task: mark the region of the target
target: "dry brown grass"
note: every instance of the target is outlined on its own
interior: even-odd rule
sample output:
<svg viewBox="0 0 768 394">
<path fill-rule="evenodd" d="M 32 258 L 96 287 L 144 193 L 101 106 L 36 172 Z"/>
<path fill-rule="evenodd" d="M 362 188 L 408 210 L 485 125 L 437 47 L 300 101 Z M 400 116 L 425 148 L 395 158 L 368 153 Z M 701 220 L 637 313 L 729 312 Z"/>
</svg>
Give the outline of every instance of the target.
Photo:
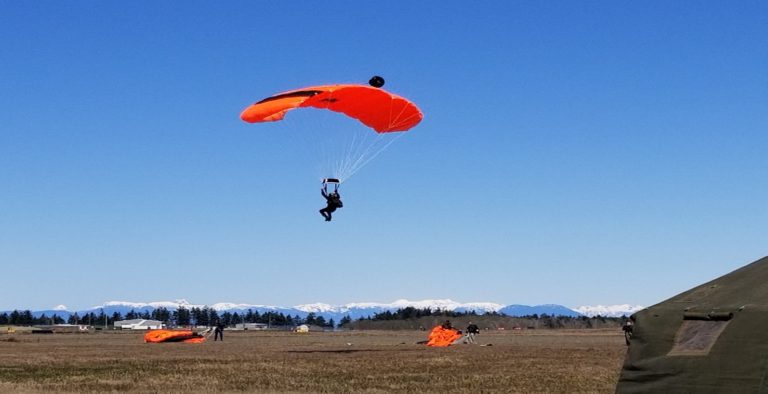
<svg viewBox="0 0 768 394">
<path fill-rule="evenodd" d="M 625 352 L 622 333 L 615 330 L 531 330 L 481 333 L 479 341 L 493 346 L 460 345 L 441 349 L 428 348 L 414 343 L 425 338 L 426 333 L 417 331 L 368 331 L 298 334 L 282 332 L 226 332 L 225 342 L 150 344 L 143 343 L 141 333 L 117 332 L 42 335 L 16 334 L 0 335 L 0 392 L 309 392 L 343 393 L 428 392 L 474 393 L 513 392 L 613 392 Z M 1 340 L 13 337 L 15 341 Z"/>
</svg>

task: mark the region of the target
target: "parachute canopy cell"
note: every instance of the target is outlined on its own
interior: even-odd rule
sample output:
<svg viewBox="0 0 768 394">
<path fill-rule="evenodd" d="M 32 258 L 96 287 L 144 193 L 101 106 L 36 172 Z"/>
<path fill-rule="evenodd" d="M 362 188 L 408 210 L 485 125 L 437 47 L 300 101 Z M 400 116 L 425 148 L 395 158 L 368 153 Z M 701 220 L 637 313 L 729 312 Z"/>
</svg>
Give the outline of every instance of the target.
<svg viewBox="0 0 768 394">
<path fill-rule="evenodd" d="M 357 120 L 379 133 L 405 131 L 417 125 L 423 119 L 423 114 L 415 104 L 405 98 L 371 86 L 352 84 L 341 84 L 310 87 L 281 93 L 264 99 L 246 108 L 241 114 L 241 120 L 251 123 L 277 121 L 281 120 L 289 110 L 304 107 L 311 107 L 339 112 Z"/>
</svg>

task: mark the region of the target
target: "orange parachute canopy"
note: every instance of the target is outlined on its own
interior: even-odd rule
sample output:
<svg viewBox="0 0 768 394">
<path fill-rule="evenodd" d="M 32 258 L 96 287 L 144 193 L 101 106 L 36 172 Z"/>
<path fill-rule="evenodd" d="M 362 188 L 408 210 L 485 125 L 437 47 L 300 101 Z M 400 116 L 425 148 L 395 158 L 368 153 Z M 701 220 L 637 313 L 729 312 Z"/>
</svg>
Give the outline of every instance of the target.
<svg viewBox="0 0 768 394">
<path fill-rule="evenodd" d="M 429 334 L 428 339 L 427 346 L 438 347 L 446 347 L 450 345 L 455 341 L 462 337 L 462 335 L 459 331 L 441 326 L 435 326 Z"/>
<path fill-rule="evenodd" d="M 192 331 L 192 330 L 184 329 L 186 330 L 151 330 L 146 333 L 143 340 L 147 343 L 179 342 L 190 343 L 201 343 L 205 341 L 205 337 Z"/>
<path fill-rule="evenodd" d="M 341 84 L 310 87 L 281 93 L 264 99 L 246 108 L 241 114 L 241 119 L 250 123 L 278 121 L 284 118 L 286 112 L 295 108 L 310 107 L 325 109 L 341 113 L 358 120 L 379 133 L 405 131 L 417 125 L 423 119 L 423 114 L 415 104 L 404 98 L 376 87 L 354 84 Z"/>
</svg>

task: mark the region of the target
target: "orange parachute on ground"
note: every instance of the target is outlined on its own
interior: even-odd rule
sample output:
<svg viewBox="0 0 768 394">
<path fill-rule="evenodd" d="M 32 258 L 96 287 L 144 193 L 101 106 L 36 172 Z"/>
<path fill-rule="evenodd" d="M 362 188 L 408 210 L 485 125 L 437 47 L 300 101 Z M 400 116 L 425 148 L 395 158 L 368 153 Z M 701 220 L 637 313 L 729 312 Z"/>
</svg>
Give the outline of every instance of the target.
<svg viewBox="0 0 768 394">
<path fill-rule="evenodd" d="M 450 328 L 446 328 L 441 325 L 433 328 L 428 337 L 427 346 L 438 347 L 446 347 L 450 345 L 455 341 L 461 338 L 462 334 L 457 330 Z"/>
<path fill-rule="evenodd" d="M 246 108 L 241 114 L 241 119 L 251 123 L 277 121 L 281 120 L 289 110 L 304 107 L 311 107 L 330 110 L 341 113 L 358 120 L 379 133 L 384 133 L 408 130 L 418 124 L 422 119 L 423 115 L 419 108 L 412 102 L 402 97 L 388 92 L 379 87 L 384 84 L 382 78 L 378 84 L 375 79 L 381 77 L 374 77 L 371 81 L 371 86 L 356 84 L 350 84 L 328 85 L 309 87 L 282 93 L 266 98 Z"/>
<path fill-rule="evenodd" d="M 206 337 L 188 329 L 176 330 L 166 330 L 162 329 L 160 330 L 151 330 L 144 335 L 144 341 L 147 343 L 182 342 L 187 343 L 201 343 L 205 341 Z"/>
</svg>

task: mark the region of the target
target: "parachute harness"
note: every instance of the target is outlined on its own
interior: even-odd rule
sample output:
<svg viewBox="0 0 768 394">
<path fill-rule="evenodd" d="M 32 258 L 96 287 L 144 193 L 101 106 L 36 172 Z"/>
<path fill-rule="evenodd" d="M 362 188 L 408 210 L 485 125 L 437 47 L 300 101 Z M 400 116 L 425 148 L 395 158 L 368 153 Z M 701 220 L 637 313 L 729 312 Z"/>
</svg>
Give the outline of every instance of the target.
<svg viewBox="0 0 768 394">
<path fill-rule="evenodd" d="M 327 178 L 323 179 L 323 188 L 326 193 L 328 192 L 328 184 L 333 184 L 334 188 L 333 193 L 337 193 L 339 188 L 340 181 L 338 179 L 334 178 Z"/>
</svg>

